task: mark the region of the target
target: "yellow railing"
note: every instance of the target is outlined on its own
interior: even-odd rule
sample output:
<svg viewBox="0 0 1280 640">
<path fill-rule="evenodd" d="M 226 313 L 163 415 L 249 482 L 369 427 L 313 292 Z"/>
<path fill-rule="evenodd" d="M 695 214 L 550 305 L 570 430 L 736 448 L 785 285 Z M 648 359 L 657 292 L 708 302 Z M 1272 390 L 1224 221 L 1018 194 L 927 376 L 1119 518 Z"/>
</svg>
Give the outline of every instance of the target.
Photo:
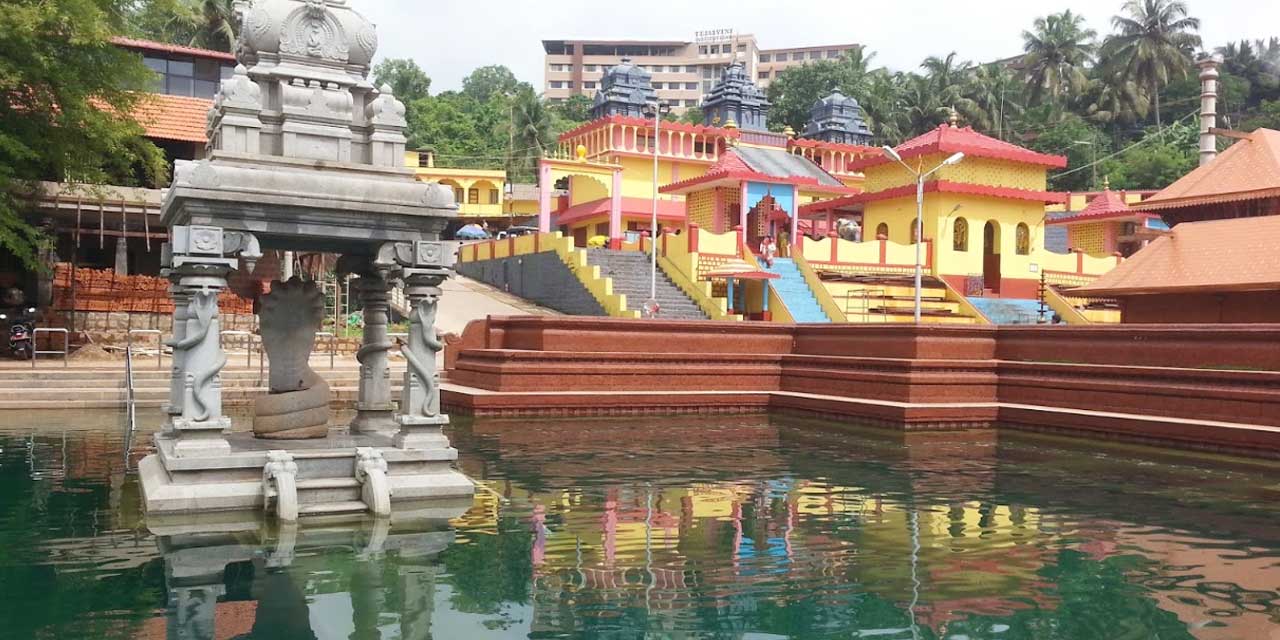
<svg viewBox="0 0 1280 640">
<path fill-rule="evenodd" d="M 1098 256 L 1085 253 L 1079 249 L 1070 253 L 1062 254 L 1046 251 L 1039 251 L 1034 254 L 1034 260 L 1045 273 L 1046 280 L 1052 284 L 1075 286 L 1086 284 L 1115 268 L 1123 259 L 1116 256 Z"/>
<path fill-rule="evenodd" d="M 599 267 L 589 264 L 586 252 L 574 246 L 573 239 L 556 232 L 533 234 L 512 238 L 471 243 L 460 247 L 458 257 L 459 262 L 469 262 L 493 259 L 498 259 L 547 251 L 554 251 L 575 276 L 601 305 L 610 317 L 640 318 L 640 311 L 629 309 L 625 294 L 614 292 L 611 278 L 601 276 Z"/>
<path fill-rule="evenodd" d="M 946 299 L 951 302 L 954 302 L 964 314 L 974 319 L 974 324 L 991 324 L 991 322 L 969 299 L 953 287 L 943 278 L 936 279 L 943 284 L 946 292 Z"/>
<path fill-rule="evenodd" d="M 742 315 L 727 313 L 727 299 L 713 296 L 711 282 L 698 279 L 698 253 L 688 251 L 688 238 L 666 234 L 666 251 L 659 250 L 658 264 L 662 271 L 713 320 L 742 320 Z M 645 253 L 649 254 L 649 241 L 643 239 Z M 691 232 L 698 232 L 696 228 Z"/>
<path fill-rule="evenodd" d="M 1045 286 L 1045 302 L 1048 307 L 1062 318 L 1065 323 L 1074 325 L 1079 324 L 1091 324 L 1090 320 L 1068 300 L 1061 295 L 1051 286 Z"/>
</svg>

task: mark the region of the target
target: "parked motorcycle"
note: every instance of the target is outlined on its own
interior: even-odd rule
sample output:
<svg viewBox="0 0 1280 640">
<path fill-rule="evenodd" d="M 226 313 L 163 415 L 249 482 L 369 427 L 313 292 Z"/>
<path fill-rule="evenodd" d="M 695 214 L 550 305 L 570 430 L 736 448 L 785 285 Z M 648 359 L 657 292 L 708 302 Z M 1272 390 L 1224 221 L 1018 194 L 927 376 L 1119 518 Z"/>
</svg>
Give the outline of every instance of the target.
<svg viewBox="0 0 1280 640">
<path fill-rule="evenodd" d="M 0 313 L 0 323 L 9 322 L 9 331 L 8 348 L 13 357 L 24 360 L 30 359 L 33 355 L 34 347 L 34 340 L 33 335 L 35 315 L 36 311 L 35 307 L 28 307 L 22 313 L 14 312 L 14 318 L 7 313 Z"/>
</svg>

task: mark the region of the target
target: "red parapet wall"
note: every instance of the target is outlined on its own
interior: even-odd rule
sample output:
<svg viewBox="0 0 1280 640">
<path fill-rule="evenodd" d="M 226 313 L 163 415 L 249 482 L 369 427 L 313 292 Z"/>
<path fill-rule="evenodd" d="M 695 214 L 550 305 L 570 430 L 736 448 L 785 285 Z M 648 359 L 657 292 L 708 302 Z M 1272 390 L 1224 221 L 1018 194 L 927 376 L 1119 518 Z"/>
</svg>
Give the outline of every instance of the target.
<svg viewBox="0 0 1280 640">
<path fill-rule="evenodd" d="M 484 393 L 447 389 L 444 402 L 456 411 L 507 415 L 627 415 L 632 413 L 761 411 L 771 408 L 826 416 L 866 418 L 920 427 L 989 425 L 1001 421 L 1179 443 L 1190 446 L 1268 450 L 1280 456 L 1280 325 L 1226 326 L 1125 325 L 1081 327 L 985 327 L 746 324 L 538 316 L 492 318 L 472 323 L 460 338 L 451 339 L 446 357 L 449 382 Z"/>
</svg>

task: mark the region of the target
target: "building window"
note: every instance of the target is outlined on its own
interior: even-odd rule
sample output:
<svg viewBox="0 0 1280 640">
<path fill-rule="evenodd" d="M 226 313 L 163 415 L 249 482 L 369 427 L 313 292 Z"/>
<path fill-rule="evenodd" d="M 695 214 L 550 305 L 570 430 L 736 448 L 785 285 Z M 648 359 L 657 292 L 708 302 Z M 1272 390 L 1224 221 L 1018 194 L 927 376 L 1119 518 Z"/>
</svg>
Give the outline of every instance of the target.
<svg viewBox="0 0 1280 640">
<path fill-rule="evenodd" d="M 687 107 L 694 107 L 698 106 L 698 100 L 694 99 L 686 99 L 683 104 Z"/>
<path fill-rule="evenodd" d="M 467 190 L 467 204 L 479 204 L 479 189 L 474 187 Z"/>
<path fill-rule="evenodd" d="M 489 196 L 488 200 L 490 205 L 495 205 L 499 204 L 499 191 L 496 189 L 489 189 L 488 192 Z"/>
<path fill-rule="evenodd" d="M 840 50 L 828 50 L 826 53 L 827 58 L 831 58 L 832 59 L 840 57 Z"/>
<path fill-rule="evenodd" d="M 698 88 L 698 83 L 694 82 L 688 82 L 683 86 L 687 90 L 691 90 L 696 91 Z"/>
<path fill-rule="evenodd" d="M 584 81 L 583 85 L 584 89 L 592 89 L 596 88 L 596 81 Z"/>
<path fill-rule="evenodd" d="M 737 45 L 737 51 L 741 52 L 745 52 L 747 46 L 743 43 L 741 43 Z"/>
<path fill-rule="evenodd" d="M 563 88 L 565 82 L 561 81 L 550 81 L 550 87 L 554 89 Z"/>
<path fill-rule="evenodd" d="M 721 53 L 725 53 L 725 54 L 733 52 L 730 44 L 724 44 L 722 45 L 721 46 Z"/>
<path fill-rule="evenodd" d="M 571 89 L 575 88 L 575 82 L 573 81 L 566 81 L 565 84 L 566 88 Z"/>
<path fill-rule="evenodd" d="M 759 61 L 763 63 L 771 62 L 771 54 L 761 53 L 759 56 Z"/>
<path fill-rule="evenodd" d="M 953 250 L 959 252 L 968 252 L 968 224 L 966 218 L 960 217 L 955 220 L 953 227 Z"/>
<path fill-rule="evenodd" d="M 758 79 L 768 79 L 770 75 L 768 71 L 759 71 L 758 74 Z"/>
<path fill-rule="evenodd" d="M 457 187 L 453 187 L 454 195 L 454 199 L 455 203 L 463 203 L 463 191 L 461 187 Z"/>
<path fill-rule="evenodd" d="M 663 90 L 664 88 L 664 83 L 656 82 L 651 83 L 651 85 L 654 90 Z"/>
<path fill-rule="evenodd" d="M 821 58 L 823 52 L 819 51 L 810 51 L 808 54 L 809 59 L 814 60 Z"/>
<path fill-rule="evenodd" d="M 889 235 L 889 228 L 887 222 L 882 222 L 877 225 L 876 232 L 876 238 L 879 240 L 887 240 Z"/>
<path fill-rule="evenodd" d="M 593 64 L 588 64 L 584 66 L 584 70 L 589 72 L 593 72 L 597 70 L 597 65 Z"/>
<path fill-rule="evenodd" d="M 215 60 L 188 57 L 172 58 L 149 55 L 143 58 L 144 64 L 158 75 L 152 87 L 153 91 L 170 95 L 191 96 L 211 99 L 216 96 L 220 81 L 231 76 L 233 66 L 222 64 Z"/>
<path fill-rule="evenodd" d="M 918 241 L 918 233 L 919 231 L 918 218 L 913 218 L 910 224 L 910 243 L 915 245 Z"/>
<path fill-rule="evenodd" d="M 1015 248 L 1017 255 L 1029 255 L 1030 251 L 1030 234 L 1029 227 L 1024 223 L 1019 223 L 1016 228 L 1015 233 L 1016 244 Z"/>
<path fill-rule="evenodd" d="M 705 46 L 699 46 L 699 53 L 705 56 L 708 52 L 708 48 Z"/>
</svg>

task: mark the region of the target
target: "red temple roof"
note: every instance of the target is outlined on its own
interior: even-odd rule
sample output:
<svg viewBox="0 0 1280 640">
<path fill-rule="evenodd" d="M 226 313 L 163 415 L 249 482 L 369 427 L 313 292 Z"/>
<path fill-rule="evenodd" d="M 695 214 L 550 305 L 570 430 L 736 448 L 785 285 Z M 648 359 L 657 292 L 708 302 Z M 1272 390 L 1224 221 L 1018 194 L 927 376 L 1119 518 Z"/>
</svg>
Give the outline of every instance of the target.
<svg viewBox="0 0 1280 640">
<path fill-rule="evenodd" d="M 1063 203 L 1066 197 L 1066 193 L 1031 190 L 940 180 L 935 180 L 924 183 L 924 193 L 952 193 L 1022 200 L 1049 203 Z M 829 200 L 813 202 L 800 207 L 800 214 L 809 214 L 841 209 L 849 206 L 868 202 L 915 196 L 915 184 L 908 184 L 875 192 L 855 194 Z"/>
<path fill-rule="evenodd" d="M 754 181 L 792 184 L 807 187 L 814 191 L 833 193 L 846 193 L 852 190 L 810 160 L 783 150 L 752 147 L 727 149 L 704 175 L 669 184 L 660 188 L 660 192 L 679 194 L 728 182 Z"/>
<path fill-rule="evenodd" d="M 1133 209 L 1125 202 L 1122 195 L 1109 189 L 1105 189 L 1102 193 L 1092 199 L 1083 210 L 1075 213 L 1046 220 L 1046 224 L 1057 225 L 1120 218 L 1146 218 L 1159 217 L 1154 214 L 1140 212 Z"/>
<path fill-rule="evenodd" d="M 1063 168 L 1068 164 L 1065 156 L 1042 154 L 980 133 L 969 127 L 957 127 L 944 124 L 931 131 L 898 145 L 895 150 L 904 159 L 930 154 L 963 152 L 968 156 L 1039 165 L 1054 168 Z M 848 168 L 853 171 L 895 162 L 893 159 L 882 154 L 851 162 Z"/>
</svg>

